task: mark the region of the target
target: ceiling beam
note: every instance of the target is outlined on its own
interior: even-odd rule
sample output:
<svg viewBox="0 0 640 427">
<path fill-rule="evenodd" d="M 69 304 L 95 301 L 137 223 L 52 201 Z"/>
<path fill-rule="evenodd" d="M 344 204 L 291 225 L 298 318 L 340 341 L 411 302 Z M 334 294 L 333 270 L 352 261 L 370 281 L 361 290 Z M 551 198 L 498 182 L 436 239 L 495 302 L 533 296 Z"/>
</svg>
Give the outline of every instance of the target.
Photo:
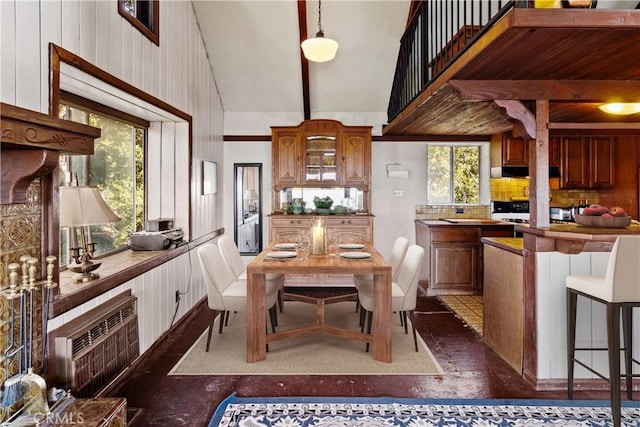
<svg viewBox="0 0 640 427">
<path fill-rule="evenodd" d="M 304 120 L 309 120 L 310 117 L 309 75 L 309 63 L 307 59 L 304 55 L 301 46 L 301 42 L 307 39 L 308 36 L 307 27 L 306 0 L 297 0 L 298 12 L 299 38 L 302 80 L 303 103 L 304 115 Z"/>
<path fill-rule="evenodd" d="M 489 101 L 497 99 L 571 101 L 600 102 L 640 102 L 640 80 L 609 81 L 603 80 L 450 80 L 446 84 L 456 89 L 460 94 L 461 99 L 465 101 Z"/>
</svg>

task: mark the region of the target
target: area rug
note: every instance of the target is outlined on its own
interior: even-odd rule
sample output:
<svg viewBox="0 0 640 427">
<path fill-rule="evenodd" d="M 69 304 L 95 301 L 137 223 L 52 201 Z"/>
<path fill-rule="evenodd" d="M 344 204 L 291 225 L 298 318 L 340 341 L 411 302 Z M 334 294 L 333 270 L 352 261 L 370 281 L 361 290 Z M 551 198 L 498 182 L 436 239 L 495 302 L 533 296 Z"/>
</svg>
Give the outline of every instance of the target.
<svg viewBox="0 0 640 427">
<path fill-rule="evenodd" d="M 367 353 L 363 342 L 318 333 L 271 343 L 266 360 L 254 363 L 246 363 L 246 313 L 232 313 L 228 323 L 222 334 L 218 333 L 218 318 L 215 322 L 210 351 L 205 353 L 206 331 L 171 370 L 168 375 L 380 375 L 442 375 L 443 371 L 424 342 L 418 337 L 419 352 L 415 351 L 411 331 L 406 335 L 400 324 L 398 315 L 394 315 L 392 321 L 392 364 L 374 360 L 371 351 Z M 283 313 L 278 313 L 278 331 L 314 324 L 316 319 L 316 305 L 297 301 L 286 301 Z M 355 301 L 347 301 L 325 305 L 325 323 L 332 325 L 358 330 L 359 315 L 355 310 Z"/>
<path fill-rule="evenodd" d="M 343 426 L 374 427 L 438 427 L 442 426 L 495 427 L 531 427 L 535 426 L 596 427 L 611 425 L 611 413 L 608 401 L 518 400 L 436 399 L 356 398 L 279 397 L 273 398 L 243 398 L 232 395 L 218 406 L 208 427 L 222 426 L 253 427 L 285 426 L 296 427 L 316 426 L 335 427 Z M 622 426 L 640 426 L 640 409 L 638 402 L 624 401 Z"/>
</svg>

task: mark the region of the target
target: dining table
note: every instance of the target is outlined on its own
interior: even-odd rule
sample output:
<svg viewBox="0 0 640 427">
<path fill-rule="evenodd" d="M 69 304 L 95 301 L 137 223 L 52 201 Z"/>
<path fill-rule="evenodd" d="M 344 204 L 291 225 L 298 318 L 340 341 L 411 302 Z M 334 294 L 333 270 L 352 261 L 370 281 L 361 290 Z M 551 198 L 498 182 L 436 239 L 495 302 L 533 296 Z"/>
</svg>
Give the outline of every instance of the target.
<svg viewBox="0 0 640 427">
<path fill-rule="evenodd" d="M 327 247 L 324 254 L 310 253 L 309 248 L 293 244 L 290 249 L 280 244 L 272 243 L 247 265 L 247 324 L 246 339 L 248 364 L 267 359 L 266 348 L 269 343 L 315 333 L 322 333 L 348 339 L 353 339 L 372 344 L 372 355 L 375 360 L 383 362 L 392 362 L 391 307 L 391 266 L 372 244 L 352 245 L 331 244 Z M 267 334 L 266 320 L 267 316 L 265 278 L 267 274 L 343 274 L 373 274 L 374 307 L 371 333 L 356 330 L 346 329 L 324 323 L 324 319 L 320 318 L 313 325 Z M 282 247 L 291 250 L 281 252 Z"/>
</svg>

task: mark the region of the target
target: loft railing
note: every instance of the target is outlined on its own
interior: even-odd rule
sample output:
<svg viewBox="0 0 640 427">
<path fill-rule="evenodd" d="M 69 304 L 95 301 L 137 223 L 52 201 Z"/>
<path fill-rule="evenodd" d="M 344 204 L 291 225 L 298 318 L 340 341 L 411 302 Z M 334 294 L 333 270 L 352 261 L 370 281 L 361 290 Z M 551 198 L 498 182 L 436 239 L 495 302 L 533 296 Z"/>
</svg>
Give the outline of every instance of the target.
<svg viewBox="0 0 640 427">
<path fill-rule="evenodd" d="M 486 28 L 492 24 L 513 7 L 529 7 L 528 1 L 477 0 L 425 0 L 415 14 L 401 41 L 388 110 L 389 123 L 424 90 L 428 84 L 447 68 L 482 32 Z"/>
</svg>

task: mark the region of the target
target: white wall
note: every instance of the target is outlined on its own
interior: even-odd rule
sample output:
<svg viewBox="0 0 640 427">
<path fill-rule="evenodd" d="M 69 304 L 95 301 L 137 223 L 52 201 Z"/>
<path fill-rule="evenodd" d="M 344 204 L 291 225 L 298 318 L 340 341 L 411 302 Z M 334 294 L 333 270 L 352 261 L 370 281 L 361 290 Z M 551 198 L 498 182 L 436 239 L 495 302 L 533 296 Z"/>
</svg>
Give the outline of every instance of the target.
<svg viewBox="0 0 640 427">
<path fill-rule="evenodd" d="M 400 235 L 406 236 L 411 242 L 415 241 L 414 219 L 415 215 L 415 204 L 426 203 L 426 143 L 418 142 L 373 142 L 372 147 L 372 205 L 371 212 L 375 215 L 374 228 L 374 244 L 388 257 L 395 238 Z M 271 142 L 237 142 L 224 143 L 225 182 L 224 187 L 224 224 L 226 233 L 233 235 L 233 163 L 263 163 L 263 171 L 263 241 L 268 242 L 268 223 L 266 215 L 271 214 Z M 386 177 L 386 163 L 402 162 L 402 167 L 410 170 L 409 179 L 390 179 Z M 393 189 L 403 189 L 406 193 L 404 198 L 392 198 Z"/>
<path fill-rule="evenodd" d="M 151 205 L 158 215 L 174 214 L 178 218 L 187 218 L 188 204 L 192 204 L 192 237 L 200 237 L 222 226 L 222 190 L 216 195 L 200 196 L 201 160 L 206 159 L 218 162 L 220 185 L 224 185 L 223 143 L 223 109 L 191 3 L 186 1 L 164 1 L 160 3 L 160 47 L 154 44 L 117 13 L 117 2 L 102 0 L 0 0 L 0 98 L 2 102 L 45 113 L 48 109 L 48 76 L 49 72 L 48 45 L 52 42 L 92 63 L 107 72 L 131 84 L 192 116 L 192 166 L 188 161 L 189 149 L 185 135 L 189 134 L 184 124 L 164 124 L 160 142 L 154 145 L 150 157 L 157 160 L 149 173 L 157 178 L 152 184 Z M 205 295 L 196 255 L 179 257 L 53 320 L 50 329 L 61 325 L 124 289 L 131 288 L 138 299 L 142 350 L 147 349 L 169 326 L 175 307 L 175 289 L 190 292 L 182 298 L 178 319 Z M 192 200 L 188 200 L 188 191 L 192 190 Z"/>
<path fill-rule="evenodd" d="M 270 142 L 224 142 L 224 162 L 225 166 L 224 175 L 224 184 L 223 188 L 224 196 L 223 202 L 224 206 L 224 220 L 225 234 L 230 235 L 232 238 L 234 234 L 234 195 L 233 191 L 234 167 L 234 163 L 262 163 L 262 208 L 263 212 L 262 223 L 263 246 L 269 241 L 268 226 L 268 220 L 267 215 L 272 212 L 271 201 L 272 176 L 271 157 L 271 146 Z"/>
</svg>

